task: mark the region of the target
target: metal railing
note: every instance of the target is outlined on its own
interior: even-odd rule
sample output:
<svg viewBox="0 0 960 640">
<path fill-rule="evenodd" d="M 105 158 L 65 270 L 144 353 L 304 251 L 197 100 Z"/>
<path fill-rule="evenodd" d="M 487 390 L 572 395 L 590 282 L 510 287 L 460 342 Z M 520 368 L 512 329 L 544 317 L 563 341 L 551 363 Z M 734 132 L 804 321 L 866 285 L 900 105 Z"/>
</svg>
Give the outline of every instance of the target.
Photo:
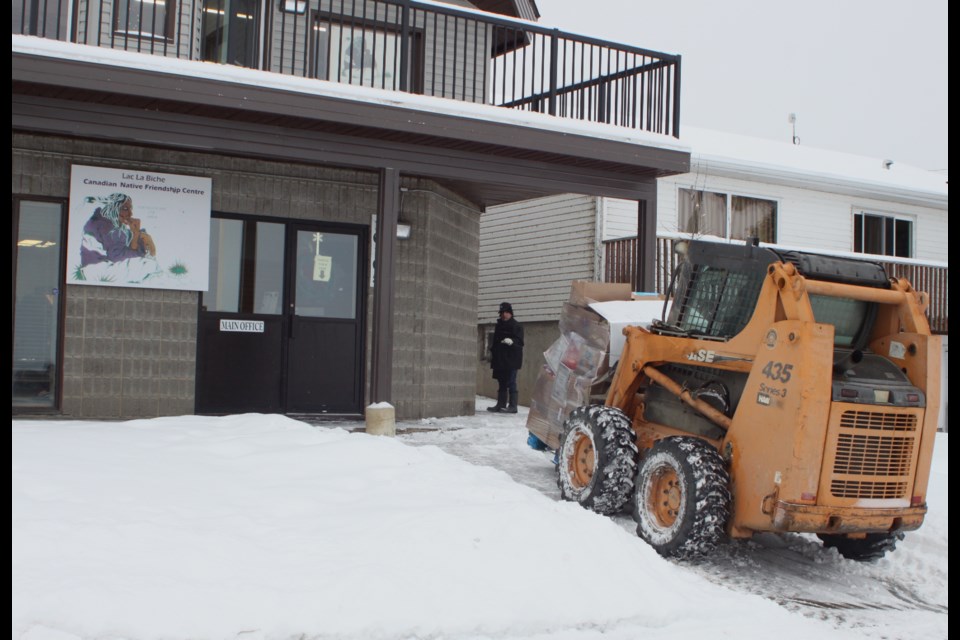
<svg viewBox="0 0 960 640">
<path fill-rule="evenodd" d="M 531 111 L 679 136 L 680 57 L 559 31 L 489 13 L 404 0 L 80 0 L 12 0 L 12 33 L 191 60 L 202 60 L 394 91 L 402 91 Z"/>
<path fill-rule="evenodd" d="M 926 264 L 915 261 L 907 261 L 871 255 L 862 258 L 883 265 L 888 277 L 906 278 L 916 290 L 926 292 L 929 298 L 927 316 L 932 333 L 948 334 L 948 270 L 946 266 Z M 640 283 L 638 271 L 638 238 L 635 236 L 604 241 L 604 282 L 630 283 L 634 291 L 640 291 Z M 656 267 L 654 275 L 656 293 L 664 294 L 669 287 L 672 274 L 677 262 L 677 255 L 673 250 L 674 243 L 682 238 L 658 236 L 656 243 Z"/>
</svg>

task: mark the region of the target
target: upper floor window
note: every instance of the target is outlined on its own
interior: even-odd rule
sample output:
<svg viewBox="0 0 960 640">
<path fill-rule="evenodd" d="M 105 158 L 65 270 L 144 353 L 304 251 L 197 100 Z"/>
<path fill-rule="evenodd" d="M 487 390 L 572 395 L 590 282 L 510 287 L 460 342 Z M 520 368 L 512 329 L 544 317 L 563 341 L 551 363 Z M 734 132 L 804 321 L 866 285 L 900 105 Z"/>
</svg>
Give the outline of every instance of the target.
<svg viewBox="0 0 960 640">
<path fill-rule="evenodd" d="M 393 90 L 401 90 L 402 33 L 395 25 L 354 24 L 352 20 L 347 22 L 335 21 L 331 16 L 318 16 L 313 25 L 312 62 L 313 75 L 318 78 L 343 83 Z M 406 90 L 421 94 L 422 34 L 415 30 L 410 33 L 408 45 L 409 62 L 406 71 Z"/>
<path fill-rule="evenodd" d="M 882 215 L 863 212 L 854 213 L 854 252 L 861 253 L 892 256 L 909 258 L 913 256 L 913 220 L 892 215 Z"/>
<path fill-rule="evenodd" d="M 259 48 L 260 10 L 261 0 L 203 0 L 202 33 L 202 51 L 204 60 L 226 64 L 254 68 L 259 67 Z"/>
<path fill-rule="evenodd" d="M 678 196 L 678 226 L 680 231 L 697 235 L 711 235 L 730 239 L 745 240 L 750 237 L 757 237 L 763 242 L 776 243 L 777 202 L 770 200 L 698 190 L 680 188 Z"/>
<path fill-rule="evenodd" d="M 115 0 L 115 22 L 114 27 L 115 33 L 137 37 L 173 38 L 173 20 L 175 13 L 175 0 Z"/>
</svg>

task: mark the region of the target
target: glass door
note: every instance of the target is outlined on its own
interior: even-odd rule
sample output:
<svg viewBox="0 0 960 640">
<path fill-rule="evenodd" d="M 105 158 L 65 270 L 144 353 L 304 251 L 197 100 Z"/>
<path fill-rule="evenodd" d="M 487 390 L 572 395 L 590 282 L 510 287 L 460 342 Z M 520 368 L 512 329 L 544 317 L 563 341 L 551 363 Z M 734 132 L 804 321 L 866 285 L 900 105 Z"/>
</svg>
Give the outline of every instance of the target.
<svg viewBox="0 0 960 640">
<path fill-rule="evenodd" d="M 247 218 L 214 217 L 211 222 L 211 258 L 209 290 L 202 294 L 198 326 L 197 413 L 260 412 L 362 414 L 364 286 L 362 275 L 366 257 L 362 228 Z"/>
<path fill-rule="evenodd" d="M 15 200 L 13 221 L 16 244 L 14 248 L 14 264 L 12 338 L 12 398 L 13 410 L 52 410 L 58 408 L 60 357 L 60 323 L 62 315 L 63 268 L 63 203 L 25 200 Z"/>
<path fill-rule="evenodd" d="M 362 340 L 361 303 L 362 281 L 359 275 L 362 263 L 360 236 L 355 233 L 328 232 L 314 226 L 296 225 L 289 228 L 293 268 L 291 297 L 288 304 L 289 318 L 287 411 L 295 413 L 360 413 L 362 402 Z"/>
</svg>

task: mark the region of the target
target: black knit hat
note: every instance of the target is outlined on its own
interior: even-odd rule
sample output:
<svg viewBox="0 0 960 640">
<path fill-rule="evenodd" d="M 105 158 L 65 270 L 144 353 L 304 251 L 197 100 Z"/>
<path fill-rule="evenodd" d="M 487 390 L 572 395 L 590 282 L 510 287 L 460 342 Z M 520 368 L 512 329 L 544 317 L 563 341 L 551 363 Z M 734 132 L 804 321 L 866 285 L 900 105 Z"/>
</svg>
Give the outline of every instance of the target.
<svg viewBox="0 0 960 640">
<path fill-rule="evenodd" d="M 502 302 L 499 307 L 499 313 L 508 312 L 513 314 L 513 310 L 511 304 L 508 302 Z"/>
</svg>

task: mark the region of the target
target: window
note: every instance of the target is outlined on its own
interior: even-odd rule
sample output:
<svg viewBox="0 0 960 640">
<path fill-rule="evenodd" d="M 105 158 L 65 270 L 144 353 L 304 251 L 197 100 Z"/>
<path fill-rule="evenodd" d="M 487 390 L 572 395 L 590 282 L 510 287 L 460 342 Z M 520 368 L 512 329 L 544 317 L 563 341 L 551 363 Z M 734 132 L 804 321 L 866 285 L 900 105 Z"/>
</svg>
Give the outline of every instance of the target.
<svg viewBox="0 0 960 640">
<path fill-rule="evenodd" d="M 115 0 L 115 23 L 114 28 L 117 33 L 126 35 L 165 38 L 172 38 L 173 30 L 173 18 L 175 14 L 174 0 Z"/>
<path fill-rule="evenodd" d="M 282 224 L 219 218 L 212 218 L 211 223 L 211 244 L 209 290 L 201 294 L 203 311 L 251 313 L 277 315 L 281 313 L 281 296 L 283 284 L 284 228 Z"/>
<path fill-rule="evenodd" d="M 313 24 L 313 54 L 311 62 L 314 77 L 337 82 L 393 90 L 401 90 L 401 35 L 399 30 L 390 26 L 372 27 L 336 22 L 320 17 Z M 406 81 L 407 90 L 416 93 L 422 92 L 421 74 L 411 72 L 420 68 L 420 49 L 421 33 L 412 32 L 408 54 L 410 58 Z"/>
<path fill-rule="evenodd" d="M 913 224 L 912 220 L 895 216 L 871 214 L 864 212 L 854 214 L 854 252 L 861 253 L 901 257 L 913 257 Z"/>
<path fill-rule="evenodd" d="M 12 397 L 14 411 L 22 409 L 56 409 L 60 362 L 59 328 L 62 311 L 63 243 L 63 207 L 61 203 L 21 200 L 14 203 L 14 235 L 16 242 L 14 249 L 15 276 L 14 281 Z"/>
<path fill-rule="evenodd" d="M 750 237 L 758 237 L 762 242 L 776 243 L 777 202 L 770 200 L 698 190 L 680 188 L 678 196 L 678 225 L 680 231 L 697 235 L 709 235 L 738 240 L 745 240 Z"/>
<path fill-rule="evenodd" d="M 203 60 L 252 68 L 259 67 L 259 49 L 258 45 L 260 6 L 260 0 L 204 0 L 202 22 L 203 44 Z"/>
</svg>

